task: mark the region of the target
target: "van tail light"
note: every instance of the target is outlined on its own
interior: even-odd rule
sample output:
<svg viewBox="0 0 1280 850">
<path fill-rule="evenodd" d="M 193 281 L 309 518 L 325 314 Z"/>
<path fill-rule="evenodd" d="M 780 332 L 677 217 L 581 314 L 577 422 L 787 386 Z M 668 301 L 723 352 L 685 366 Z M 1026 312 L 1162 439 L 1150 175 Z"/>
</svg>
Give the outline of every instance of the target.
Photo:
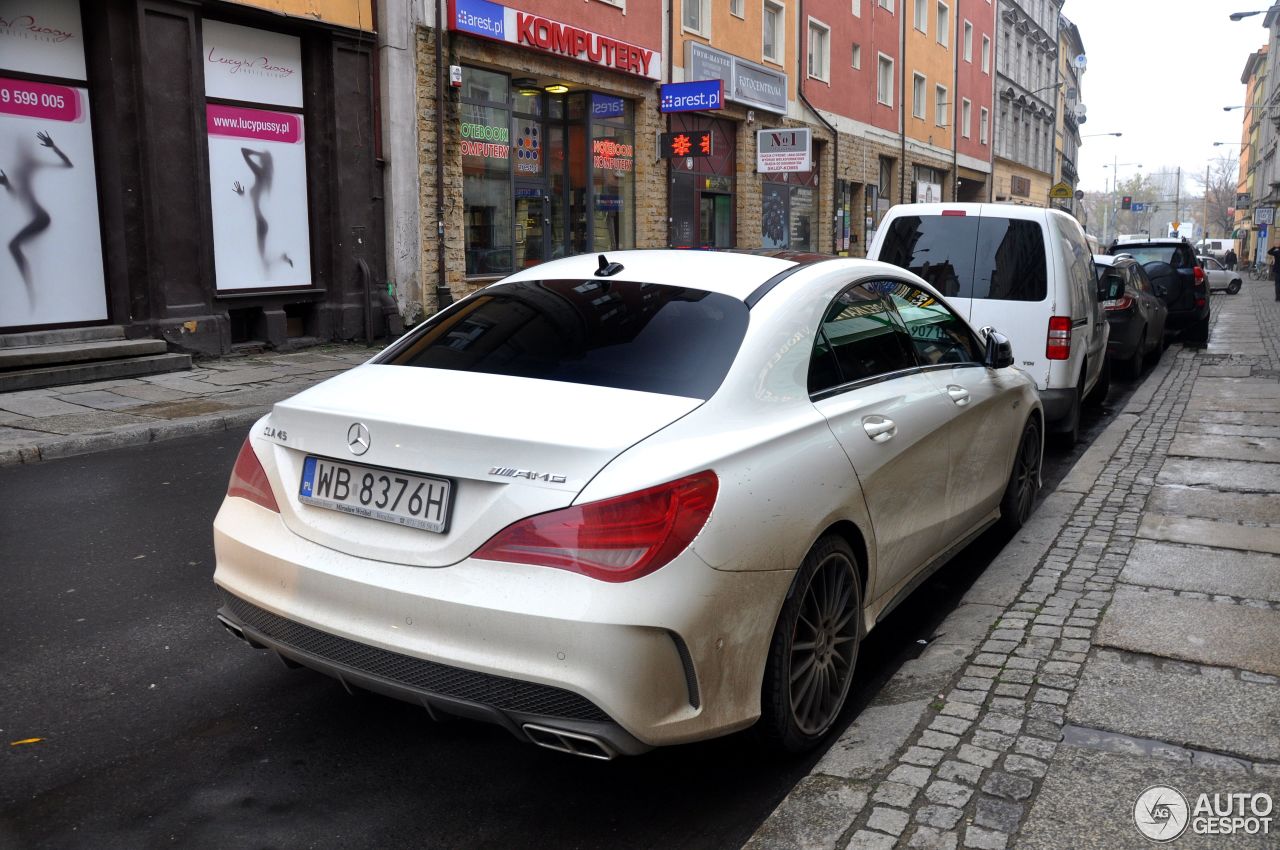
<svg viewBox="0 0 1280 850">
<path fill-rule="evenodd" d="M 475 558 L 550 567 L 579 573 L 606 582 L 627 582 L 656 571 L 679 555 L 705 526 L 718 494 L 718 479 L 712 471 L 704 471 L 678 480 L 610 499 L 573 506 L 517 521 L 498 533 L 473 554 Z"/>
<path fill-rule="evenodd" d="M 1101 302 L 1104 309 L 1108 311 L 1120 311 L 1127 310 L 1134 305 L 1134 299 L 1128 295 L 1122 295 L 1118 299 Z"/>
<path fill-rule="evenodd" d="M 228 485 L 226 496 L 244 498 L 279 514 L 280 509 L 271 489 L 269 480 L 263 467 L 251 445 L 249 437 L 246 437 L 235 462 Z"/>
<path fill-rule="evenodd" d="M 1072 319 L 1068 316 L 1054 316 L 1049 319 L 1046 355 L 1049 360 L 1069 360 L 1072 329 Z"/>
</svg>

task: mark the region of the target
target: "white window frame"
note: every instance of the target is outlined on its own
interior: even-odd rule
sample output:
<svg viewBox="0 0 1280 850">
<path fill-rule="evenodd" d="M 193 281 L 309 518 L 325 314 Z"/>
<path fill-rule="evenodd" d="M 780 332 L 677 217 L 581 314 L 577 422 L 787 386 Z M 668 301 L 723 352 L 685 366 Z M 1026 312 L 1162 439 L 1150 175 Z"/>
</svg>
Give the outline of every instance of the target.
<svg viewBox="0 0 1280 850">
<path fill-rule="evenodd" d="M 763 0 L 762 7 L 762 56 L 765 61 L 780 65 L 785 61 L 785 43 L 786 13 L 784 4 L 775 0 Z M 775 54 L 771 55 L 765 51 L 765 35 L 768 17 L 766 13 L 771 8 L 776 9 L 778 13 L 776 19 L 773 36 L 774 36 Z"/>
<path fill-rule="evenodd" d="M 882 8 L 886 9 L 890 14 L 894 14 L 894 0 L 878 0 L 878 5 Z"/>
<path fill-rule="evenodd" d="M 861 44 L 854 42 L 856 43 L 852 43 L 851 52 L 851 65 L 854 70 L 861 70 Z"/>
<path fill-rule="evenodd" d="M 973 31 L 972 23 L 968 20 L 963 20 L 963 58 L 965 62 L 972 63 Z"/>
<path fill-rule="evenodd" d="M 984 145 L 988 145 L 989 133 L 988 127 L 990 118 L 989 110 L 985 107 L 980 107 L 980 121 L 979 134 L 980 144 Z"/>
<path fill-rule="evenodd" d="M 809 78 L 829 83 L 831 74 L 831 27 L 818 19 L 809 16 L 807 23 L 806 58 L 806 69 Z M 819 57 L 822 66 L 816 73 L 814 69 L 814 36 L 815 30 L 820 31 L 820 52 Z"/>
<path fill-rule="evenodd" d="M 942 127 L 947 126 L 947 116 L 950 104 L 949 97 L 949 93 L 947 87 L 940 84 L 935 84 L 935 126 Z"/>
<path fill-rule="evenodd" d="M 683 32 L 690 32 L 706 38 L 711 38 L 711 17 L 710 0 L 681 0 L 682 5 L 681 14 L 681 27 Z M 686 10 L 692 6 L 698 9 L 698 17 L 697 27 L 686 24 Z"/>
<path fill-rule="evenodd" d="M 962 98 L 961 110 L 962 122 L 962 136 L 967 139 L 971 137 L 972 101 L 967 98 Z"/>
<path fill-rule="evenodd" d="M 895 63 L 893 57 L 878 51 L 877 60 L 877 103 L 892 107 L 894 103 L 895 89 L 895 80 L 894 75 Z M 888 69 L 888 99 L 882 98 L 881 84 L 886 64 Z"/>
<path fill-rule="evenodd" d="M 935 36 L 937 43 L 949 48 L 950 20 L 950 7 L 945 3 L 938 0 L 935 14 L 936 18 L 935 20 L 937 32 Z"/>
<path fill-rule="evenodd" d="M 914 0 L 913 27 L 918 31 L 927 35 L 928 29 L 929 7 L 931 0 Z"/>
<path fill-rule="evenodd" d="M 862 0 L 851 0 L 851 12 L 854 17 L 861 17 L 862 11 Z"/>
<path fill-rule="evenodd" d="M 926 119 L 927 113 L 927 106 L 926 102 L 927 94 L 927 78 L 918 72 L 913 72 L 912 105 L 912 116 L 922 120 Z"/>
<path fill-rule="evenodd" d="M 732 16 L 741 19 L 745 19 L 745 0 L 729 0 L 729 11 Z"/>
<path fill-rule="evenodd" d="M 626 12 L 626 5 L 625 0 L 598 0 L 598 1 L 622 10 Z"/>
<path fill-rule="evenodd" d="M 990 74 L 991 43 L 991 39 L 985 33 L 982 37 L 981 52 L 981 64 L 983 73 Z"/>
</svg>

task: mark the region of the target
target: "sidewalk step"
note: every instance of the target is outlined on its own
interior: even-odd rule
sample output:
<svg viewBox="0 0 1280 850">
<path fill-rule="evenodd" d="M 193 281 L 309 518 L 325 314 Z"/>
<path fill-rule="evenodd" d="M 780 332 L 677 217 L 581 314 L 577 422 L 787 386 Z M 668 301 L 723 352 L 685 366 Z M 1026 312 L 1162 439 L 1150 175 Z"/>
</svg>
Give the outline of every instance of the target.
<svg viewBox="0 0 1280 850">
<path fill-rule="evenodd" d="M 191 355 L 167 353 L 112 360 L 25 369 L 16 371 L 0 372 L 0 393 L 62 385 L 141 376 L 190 369 L 192 364 Z"/>
<path fill-rule="evenodd" d="M 167 345 L 163 339 L 119 340 L 86 341 L 57 344 L 46 344 L 0 348 L 0 372 L 61 364 L 80 363 L 167 353 Z"/>
<path fill-rule="evenodd" d="M 106 340 L 125 340 L 124 327 L 117 325 L 107 325 L 82 328 L 36 331 L 18 333 L 0 334 L 0 349 L 40 345 L 55 345 Z"/>
</svg>

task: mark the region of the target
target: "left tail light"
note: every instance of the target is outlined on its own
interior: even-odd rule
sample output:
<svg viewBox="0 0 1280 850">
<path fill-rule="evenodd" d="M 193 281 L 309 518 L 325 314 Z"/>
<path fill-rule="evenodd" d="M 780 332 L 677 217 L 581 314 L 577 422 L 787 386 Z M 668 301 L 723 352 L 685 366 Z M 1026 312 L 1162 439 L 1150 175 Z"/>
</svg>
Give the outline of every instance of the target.
<svg viewBox="0 0 1280 850">
<path fill-rule="evenodd" d="M 718 493 L 718 479 L 712 471 L 704 471 L 672 482 L 606 500 L 578 505 L 520 520 L 499 532 L 472 555 L 476 558 L 549 567 L 576 572 L 601 581 L 620 582 L 634 580 L 657 570 L 678 556 L 700 532 L 709 517 Z"/>
<path fill-rule="evenodd" d="M 249 437 L 246 437 L 235 462 L 228 485 L 226 496 L 244 498 L 279 514 L 280 509 L 272 491 L 266 472 L 251 445 Z"/>
<path fill-rule="evenodd" d="M 1204 269 L 1197 265 L 1193 269 L 1194 280 L 1198 284 L 1203 282 L 1205 278 L 1205 274 Z"/>
</svg>

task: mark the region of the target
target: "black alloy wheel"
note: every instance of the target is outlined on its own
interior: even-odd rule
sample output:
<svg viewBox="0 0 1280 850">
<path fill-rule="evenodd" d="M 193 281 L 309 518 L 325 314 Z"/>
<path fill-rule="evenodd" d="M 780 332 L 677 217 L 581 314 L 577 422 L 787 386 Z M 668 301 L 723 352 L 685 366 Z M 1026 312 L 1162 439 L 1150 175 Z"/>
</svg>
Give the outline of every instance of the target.
<svg viewBox="0 0 1280 850">
<path fill-rule="evenodd" d="M 789 753 L 801 753 L 814 747 L 831 728 L 846 702 L 862 638 L 862 590 L 855 556 L 847 541 L 837 536 L 826 536 L 819 540 L 804 560 L 781 612 L 770 649 L 762 696 L 762 715 L 759 732 L 774 746 Z"/>
<path fill-rule="evenodd" d="M 1235 279 L 1231 281 L 1226 290 L 1228 294 L 1233 295 L 1237 294 L 1240 292 L 1242 285 L 1242 281 L 1238 279 Z"/>
<path fill-rule="evenodd" d="M 1005 493 L 1001 503 L 1001 513 L 1000 522 L 1003 528 L 1011 532 L 1019 530 L 1031 516 L 1040 488 L 1040 479 L 1042 459 L 1042 443 L 1038 421 L 1033 417 L 1026 424 L 1015 455 Z"/>
</svg>

